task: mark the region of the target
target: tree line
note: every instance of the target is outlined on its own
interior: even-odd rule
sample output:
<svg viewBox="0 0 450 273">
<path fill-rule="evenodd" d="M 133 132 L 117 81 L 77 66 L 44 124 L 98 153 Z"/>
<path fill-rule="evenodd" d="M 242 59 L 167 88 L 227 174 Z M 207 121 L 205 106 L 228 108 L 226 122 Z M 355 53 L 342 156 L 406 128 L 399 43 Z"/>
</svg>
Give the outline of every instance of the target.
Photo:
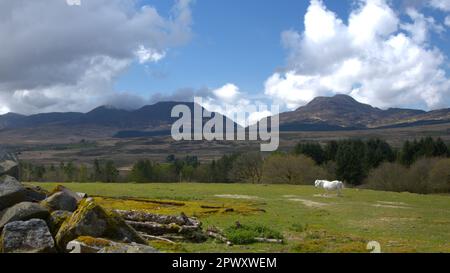
<svg viewBox="0 0 450 273">
<path fill-rule="evenodd" d="M 120 173 L 111 159 L 103 162 L 97 159 L 95 159 L 91 167 L 84 163 L 77 165 L 73 162 L 61 162 L 57 165 L 51 164 L 48 166 L 33 164 L 29 162 L 21 161 L 19 165 L 20 167 L 20 177 L 21 181 L 30 182 L 40 182 L 44 181 L 57 182 L 118 182 Z"/>
<path fill-rule="evenodd" d="M 60 162 L 59 166 L 43 166 L 22 162 L 21 167 L 21 176 L 23 181 L 88 182 L 132 182 L 136 183 L 169 182 L 239 183 L 300 184 L 310 185 L 316 179 L 340 180 L 352 186 L 363 186 L 382 190 L 409 191 L 422 193 L 450 191 L 450 161 L 442 159 L 450 157 L 450 147 L 439 138 L 435 139 L 429 137 L 418 140 L 405 141 L 400 149 L 395 149 L 387 142 L 379 139 L 330 141 L 326 143 L 299 143 L 292 151 L 267 154 L 255 152 L 234 153 L 209 162 L 200 162 L 197 156 L 187 156 L 179 158 L 174 155 L 169 155 L 164 162 L 156 162 L 148 160 L 138 160 L 126 174 L 121 174 L 113 161 L 105 161 L 95 160 L 91 165 Z M 423 173 L 433 175 L 433 178 L 423 177 Z"/>
</svg>

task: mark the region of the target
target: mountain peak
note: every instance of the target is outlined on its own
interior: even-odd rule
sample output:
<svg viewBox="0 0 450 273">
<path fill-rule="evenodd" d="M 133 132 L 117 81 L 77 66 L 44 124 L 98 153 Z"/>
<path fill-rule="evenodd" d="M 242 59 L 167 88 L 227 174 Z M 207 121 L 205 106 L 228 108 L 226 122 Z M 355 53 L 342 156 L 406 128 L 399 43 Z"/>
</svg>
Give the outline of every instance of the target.
<svg viewBox="0 0 450 273">
<path fill-rule="evenodd" d="M 338 94 L 331 97 L 324 97 L 326 96 L 317 97 L 307 104 L 306 107 L 311 106 L 332 104 L 341 106 L 348 105 L 363 105 L 363 104 L 359 102 L 352 97 L 348 95 L 342 94 Z"/>
<path fill-rule="evenodd" d="M 88 112 L 87 114 L 99 113 L 108 112 L 128 112 L 127 110 L 121 109 L 117 107 L 110 105 L 102 105 L 104 106 L 100 106 Z"/>
<path fill-rule="evenodd" d="M 314 99 L 306 105 L 296 110 L 302 112 L 326 112 L 335 111 L 336 114 L 350 112 L 369 112 L 380 111 L 379 109 L 363 103 L 359 102 L 349 95 L 339 94 L 332 97 L 318 97 Z"/>
</svg>

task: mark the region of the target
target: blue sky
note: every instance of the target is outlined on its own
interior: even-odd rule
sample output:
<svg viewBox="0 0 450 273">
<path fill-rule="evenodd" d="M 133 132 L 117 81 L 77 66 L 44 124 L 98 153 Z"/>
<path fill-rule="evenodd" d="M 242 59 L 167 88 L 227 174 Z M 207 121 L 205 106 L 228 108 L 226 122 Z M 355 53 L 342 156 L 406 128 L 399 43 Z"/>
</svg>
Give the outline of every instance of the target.
<svg viewBox="0 0 450 273">
<path fill-rule="evenodd" d="M 450 0 L 196 0 L 80 0 L 80 5 L 67 5 L 66 0 L 48 0 L 34 1 L 0 1 L 0 114 L 11 112 L 29 114 L 45 112 L 78 111 L 85 112 L 104 104 L 127 109 L 136 108 L 160 100 L 191 100 L 194 94 L 205 99 L 205 105 L 225 114 L 225 108 L 243 109 L 256 100 L 269 104 L 277 104 L 284 110 L 294 110 L 318 96 L 331 96 L 335 94 L 347 94 L 362 102 L 381 108 L 398 107 L 430 110 L 450 107 Z"/>
<path fill-rule="evenodd" d="M 191 42 L 185 46 L 170 50 L 166 58 L 156 64 L 150 64 L 142 65 L 136 62 L 117 82 L 116 89 L 134 91 L 146 96 L 156 93 L 169 93 L 184 88 L 218 88 L 229 82 L 233 82 L 248 93 L 258 93 L 264 90 L 264 82 L 276 69 L 282 69 L 285 65 L 286 54 L 281 43 L 281 33 L 286 30 L 291 29 L 303 30 L 303 17 L 309 5 L 309 1 L 289 0 L 212 0 L 196 0 L 193 5 L 193 30 L 194 34 Z M 348 14 L 350 1 L 333 1 L 326 1 L 330 8 L 343 15 Z M 163 0 L 142 1 L 143 5 L 147 4 L 155 6 L 163 13 L 168 13 L 172 6 L 171 1 Z"/>
<path fill-rule="evenodd" d="M 309 5 L 309 1 L 291 0 L 246 0 L 242 1 L 234 0 L 196 0 L 192 6 L 193 16 L 193 38 L 186 46 L 170 49 L 166 58 L 155 64 L 144 64 L 134 63 L 128 71 L 120 77 L 115 86 L 116 90 L 125 90 L 135 92 L 145 96 L 150 96 L 155 93 L 170 93 L 183 88 L 218 88 L 229 82 L 236 84 L 242 90 L 249 93 L 257 94 L 264 91 L 264 83 L 269 76 L 276 71 L 284 69 L 286 65 L 286 52 L 281 42 L 281 33 L 286 30 L 294 29 L 300 32 L 304 30 L 304 15 Z M 343 20 L 347 20 L 354 2 L 349 0 L 344 1 L 327 0 L 323 1 L 328 8 L 339 15 Z M 448 32 L 443 34 L 432 34 L 432 43 L 448 54 L 450 53 Z M 142 1 L 141 5 L 152 5 L 156 7 L 163 13 L 168 14 L 172 6 L 171 1 L 163 0 Z M 428 7 L 421 10 L 426 14 L 435 17 L 439 20 L 444 21 L 445 13 Z M 392 4 L 400 14 L 405 8 L 404 2 L 396 0 Z"/>
</svg>

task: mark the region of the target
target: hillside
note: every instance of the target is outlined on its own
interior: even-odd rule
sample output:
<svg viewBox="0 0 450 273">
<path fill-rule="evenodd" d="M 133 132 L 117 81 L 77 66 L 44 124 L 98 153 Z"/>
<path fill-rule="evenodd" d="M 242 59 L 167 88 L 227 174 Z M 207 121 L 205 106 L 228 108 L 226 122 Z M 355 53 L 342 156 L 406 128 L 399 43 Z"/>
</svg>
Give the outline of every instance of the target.
<svg viewBox="0 0 450 273">
<path fill-rule="evenodd" d="M 399 127 L 422 125 L 427 124 L 446 123 L 450 122 L 450 109 L 444 109 L 435 111 L 427 112 L 420 110 L 392 108 L 384 110 L 361 103 L 349 96 L 345 95 L 337 95 L 333 97 L 317 97 L 308 104 L 293 111 L 280 114 L 280 123 L 282 131 L 312 131 L 316 130 L 321 131 L 346 130 L 357 129 L 370 129 L 388 127 L 394 128 Z"/>
</svg>

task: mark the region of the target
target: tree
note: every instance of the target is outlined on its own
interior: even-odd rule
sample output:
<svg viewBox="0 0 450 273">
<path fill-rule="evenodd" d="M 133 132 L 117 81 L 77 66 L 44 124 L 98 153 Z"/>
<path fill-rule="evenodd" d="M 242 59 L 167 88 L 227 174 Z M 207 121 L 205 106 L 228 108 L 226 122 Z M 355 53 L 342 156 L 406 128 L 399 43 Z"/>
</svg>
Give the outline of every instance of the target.
<svg viewBox="0 0 450 273">
<path fill-rule="evenodd" d="M 223 157 L 218 160 L 213 160 L 211 164 L 210 165 L 210 170 L 211 182 L 228 183 L 233 182 L 231 178 L 231 170 L 233 167 L 234 161 L 238 158 L 240 154 L 236 153 L 233 154 L 221 156 Z"/>
<path fill-rule="evenodd" d="M 414 162 L 415 158 L 414 159 L 415 155 L 414 146 L 417 144 L 411 142 L 407 140 L 403 145 L 403 146 L 400 153 L 400 162 L 405 165 L 408 166 L 409 166 Z"/>
<path fill-rule="evenodd" d="M 135 163 L 130 173 L 129 178 L 132 182 L 140 183 L 153 182 L 154 177 L 155 179 L 154 173 L 154 169 L 153 164 L 151 161 L 147 160 L 140 160 L 136 163 Z"/>
<path fill-rule="evenodd" d="M 320 165 L 326 161 L 326 156 L 324 150 L 323 150 L 321 145 L 317 143 L 299 143 L 295 148 L 295 154 L 300 155 L 302 154 L 307 156 L 313 159 L 316 163 Z"/>
<path fill-rule="evenodd" d="M 315 164 L 314 160 L 306 156 L 302 155 L 298 156 L 294 155 L 284 155 L 276 154 L 269 157 L 264 161 L 263 168 L 263 182 L 267 183 L 282 184 L 290 184 L 313 185 L 314 181 L 318 179 L 322 179 L 326 176 L 326 172 Z"/>
<path fill-rule="evenodd" d="M 195 168 L 193 166 L 189 165 L 184 165 L 181 170 L 180 173 L 181 174 L 180 176 L 183 182 L 184 181 L 190 182 L 192 179 L 194 174 Z"/>
<path fill-rule="evenodd" d="M 106 162 L 105 165 L 103 173 L 104 173 L 104 177 L 103 181 L 106 182 L 116 182 L 119 175 L 119 172 L 115 165 L 113 161 L 110 160 Z"/>
<path fill-rule="evenodd" d="M 74 162 L 69 162 L 64 168 L 64 174 L 67 179 L 67 181 L 72 182 L 74 181 L 75 174 L 77 170 L 73 163 Z"/>
<path fill-rule="evenodd" d="M 254 184 L 256 183 L 260 183 L 262 178 L 262 168 L 263 162 L 261 154 L 258 152 L 253 152 L 249 153 L 245 153 L 237 157 L 235 161 L 233 162 L 233 166 L 230 172 L 230 179 L 235 182 L 250 182 Z"/>
<path fill-rule="evenodd" d="M 444 157 L 449 156 L 449 151 L 447 146 L 443 141 L 441 138 L 438 138 L 435 143 L 434 146 L 434 152 L 433 156 L 438 157 Z"/>
<path fill-rule="evenodd" d="M 393 162 L 395 159 L 395 154 L 390 145 L 385 141 L 378 139 L 371 139 L 365 143 L 366 148 L 365 151 L 365 165 L 367 173 L 371 168 L 376 168 L 383 162 Z"/>
<path fill-rule="evenodd" d="M 339 147 L 337 141 L 331 141 L 327 143 L 324 149 L 324 153 L 327 161 L 335 161 L 336 159 L 336 155 Z"/>
<path fill-rule="evenodd" d="M 44 177 L 46 173 L 46 169 L 45 166 L 39 165 L 33 167 L 31 172 L 32 174 L 32 180 L 35 181 L 43 181 Z"/>
<path fill-rule="evenodd" d="M 102 181 L 103 176 L 103 172 L 100 163 L 101 162 L 97 159 L 94 160 L 93 180 L 97 182 Z"/>
<path fill-rule="evenodd" d="M 199 161 L 197 156 L 187 156 L 183 159 L 177 159 L 174 155 L 170 155 L 166 158 L 166 162 L 171 164 L 173 167 L 177 175 L 180 182 L 184 179 L 191 179 L 195 169 L 200 165 Z M 183 174 L 188 174 L 189 172 L 189 177 L 187 177 Z"/>
<path fill-rule="evenodd" d="M 347 141 L 340 144 L 336 156 L 336 173 L 339 179 L 351 184 L 356 185 L 360 185 L 365 177 L 366 173 L 365 172 L 364 160 L 365 156 L 365 147 L 363 141 Z"/>
<path fill-rule="evenodd" d="M 84 183 L 84 182 L 88 182 L 89 179 L 88 170 L 87 166 L 85 164 L 81 164 L 79 168 L 78 177 L 78 181 Z"/>
<path fill-rule="evenodd" d="M 414 140 L 413 142 L 406 141 L 403 146 L 402 150 L 400 154 L 400 162 L 405 165 L 409 166 L 417 160 L 421 158 L 442 157 L 448 157 L 450 152 L 447 146 L 439 137 L 436 141 L 430 137 L 426 137 L 428 138 L 423 138 L 418 141 Z"/>
</svg>

